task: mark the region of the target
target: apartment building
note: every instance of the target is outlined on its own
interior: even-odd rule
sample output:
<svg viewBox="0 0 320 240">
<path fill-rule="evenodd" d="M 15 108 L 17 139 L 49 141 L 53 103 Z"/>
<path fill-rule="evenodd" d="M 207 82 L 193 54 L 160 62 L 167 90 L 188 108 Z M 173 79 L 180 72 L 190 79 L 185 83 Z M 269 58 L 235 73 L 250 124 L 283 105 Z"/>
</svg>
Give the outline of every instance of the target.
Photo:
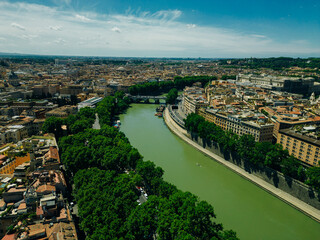
<svg viewBox="0 0 320 240">
<path fill-rule="evenodd" d="M 282 144 L 283 148 L 288 150 L 290 155 L 292 155 L 301 161 L 308 165 L 315 166 L 319 166 L 320 156 L 320 140 L 311 137 L 297 132 L 292 129 L 281 129 L 278 134 L 277 143 Z"/>
<path fill-rule="evenodd" d="M 184 90 L 182 102 L 182 107 L 183 105 L 184 110 L 187 115 L 191 113 L 197 113 L 199 109 L 203 107 L 207 107 L 209 104 L 207 100 L 203 97 L 204 91 L 204 89 L 199 87 L 186 87 Z"/>
<path fill-rule="evenodd" d="M 254 116 L 232 115 L 217 109 L 205 109 L 203 108 L 198 111 L 199 115 L 204 117 L 207 121 L 212 122 L 219 126 L 226 131 L 231 131 L 241 136 L 247 134 L 252 135 L 255 139 L 255 141 L 260 142 L 271 142 L 273 137 L 273 129 L 274 125 L 265 121 L 268 119 L 264 119 Z"/>
<path fill-rule="evenodd" d="M 21 125 L 11 125 L 0 129 L 0 144 L 3 144 L 11 142 L 17 142 L 27 137 L 28 137 L 28 132 L 26 127 Z"/>
<path fill-rule="evenodd" d="M 70 105 L 66 105 L 52 110 L 45 113 L 46 118 L 52 117 L 65 118 L 72 114 L 76 114 L 77 112 L 77 107 L 75 106 Z"/>
<path fill-rule="evenodd" d="M 237 81 L 245 83 L 250 83 L 262 86 L 264 88 L 272 90 L 284 91 L 287 92 L 301 94 L 305 95 L 310 94 L 313 92 L 320 93 L 320 84 L 314 81 L 314 79 L 310 77 L 305 78 L 301 77 L 302 78 L 296 77 L 284 77 L 264 75 L 244 74 L 239 74 L 237 77 Z"/>
</svg>

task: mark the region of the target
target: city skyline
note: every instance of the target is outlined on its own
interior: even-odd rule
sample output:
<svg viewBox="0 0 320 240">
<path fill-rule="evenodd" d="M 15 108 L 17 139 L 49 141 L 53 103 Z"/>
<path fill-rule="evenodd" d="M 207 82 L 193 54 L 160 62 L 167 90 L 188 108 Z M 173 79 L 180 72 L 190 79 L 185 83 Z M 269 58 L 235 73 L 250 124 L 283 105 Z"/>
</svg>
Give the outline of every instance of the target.
<svg viewBox="0 0 320 240">
<path fill-rule="evenodd" d="M 316 1 L 310 1 L 306 4 L 301 1 L 281 1 L 281 3 L 274 1 L 261 1 L 257 3 L 249 1 L 230 1 L 222 3 L 215 1 L 202 1 L 196 4 L 190 1 L 179 2 L 175 1 L 131 1 L 127 0 L 89 3 L 85 1 L 60 0 L 48 1 L 29 1 L 0 1 L 1 20 L 0 31 L 0 52 L 10 52 L 26 54 L 91 56 L 132 57 L 200 57 L 207 58 L 288 56 L 293 57 L 312 57 L 320 55 L 320 18 L 317 13 L 320 8 L 320 4 Z"/>
</svg>

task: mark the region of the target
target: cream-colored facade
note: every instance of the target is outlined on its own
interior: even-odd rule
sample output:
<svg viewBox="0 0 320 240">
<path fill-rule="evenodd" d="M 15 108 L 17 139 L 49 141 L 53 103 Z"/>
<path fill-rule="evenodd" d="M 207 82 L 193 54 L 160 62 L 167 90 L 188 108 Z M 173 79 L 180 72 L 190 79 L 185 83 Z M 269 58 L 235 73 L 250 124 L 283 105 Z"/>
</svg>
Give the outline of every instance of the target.
<svg viewBox="0 0 320 240">
<path fill-rule="evenodd" d="M 235 133 L 240 136 L 247 134 L 252 135 L 255 139 L 255 141 L 260 142 L 271 142 L 273 137 L 273 130 L 274 124 L 259 124 L 255 122 L 251 121 L 247 121 L 224 113 L 219 113 L 219 111 L 213 111 L 215 110 L 200 108 L 198 114 L 204 117 L 207 121 L 212 122 L 219 126 L 226 131 L 231 131 Z"/>
<path fill-rule="evenodd" d="M 278 134 L 277 143 L 282 144 L 283 148 L 288 150 L 290 155 L 292 155 L 298 159 L 299 160 L 309 165 L 315 166 L 319 166 L 320 156 L 320 140 L 317 140 L 306 136 L 301 134 L 296 133 L 292 130 L 288 129 L 283 129 L 285 130 L 280 130 Z"/>
<path fill-rule="evenodd" d="M 27 137 L 28 137 L 28 132 L 25 126 L 19 125 L 12 125 L 7 127 L 3 129 L 0 129 L 0 144 L 3 144 L 13 142 L 15 143 Z"/>
<path fill-rule="evenodd" d="M 184 109 L 184 110 L 187 115 L 191 113 L 197 113 L 200 108 L 207 107 L 209 104 L 206 98 L 204 98 L 204 89 L 196 86 L 192 86 L 194 87 L 187 87 L 184 89 L 182 101 L 182 105 Z"/>
<path fill-rule="evenodd" d="M 207 107 L 208 106 L 208 102 L 202 100 L 198 100 L 189 96 L 184 96 L 183 101 L 183 106 L 186 114 L 195 113 L 197 113 L 199 109 L 203 107 Z"/>
</svg>

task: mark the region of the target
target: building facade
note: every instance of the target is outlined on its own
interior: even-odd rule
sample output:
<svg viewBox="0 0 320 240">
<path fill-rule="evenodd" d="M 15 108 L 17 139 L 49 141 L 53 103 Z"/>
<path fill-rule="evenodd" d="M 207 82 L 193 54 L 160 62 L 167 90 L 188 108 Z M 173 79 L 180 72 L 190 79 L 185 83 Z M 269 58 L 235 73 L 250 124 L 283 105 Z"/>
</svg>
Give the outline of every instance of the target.
<svg viewBox="0 0 320 240">
<path fill-rule="evenodd" d="M 247 118 L 242 118 L 237 116 L 229 115 L 223 112 L 220 113 L 218 110 L 210 109 L 206 109 L 202 108 L 198 112 L 200 116 L 203 116 L 207 121 L 212 122 L 221 127 L 225 131 L 231 131 L 236 134 L 240 136 L 247 134 L 252 135 L 256 142 L 272 142 L 274 125 L 268 123 L 264 124 L 255 122 L 256 121 L 251 121 Z"/>
<path fill-rule="evenodd" d="M 320 141 L 298 133 L 290 129 L 282 129 L 284 130 L 280 130 L 278 135 L 277 142 L 283 146 L 283 148 L 288 150 L 290 155 L 292 155 L 298 159 L 299 160 L 309 165 L 315 166 L 319 166 L 320 156 Z"/>
</svg>

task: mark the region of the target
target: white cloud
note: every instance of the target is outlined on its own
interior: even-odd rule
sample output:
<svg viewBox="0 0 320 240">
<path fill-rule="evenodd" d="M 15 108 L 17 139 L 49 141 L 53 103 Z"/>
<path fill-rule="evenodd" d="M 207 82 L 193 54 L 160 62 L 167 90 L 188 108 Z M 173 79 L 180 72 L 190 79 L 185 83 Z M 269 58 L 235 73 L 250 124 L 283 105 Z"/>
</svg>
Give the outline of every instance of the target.
<svg viewBox="0 0 320 240">
<path fill-rule="evenodd" d="M 250 36 L 257 38 L 266 38 L 266 36 L 265 35 L 253 34 Z"/>
<path fill-rule="evenodd" d="M 11 26 L 20 30 L 26 31 L 24 30 L 26 30 L 25 27 L 19 24 L 13 22 L 12 24 L 11 22 Z"/>
<path fill-rule="evenodd" d="M 42 54 L 118 56 L 187 57 L 242 57 L 253 56 L 306 55 L 311 54 L 320 55 L 320 47 L 313 48 L 308 42 L 303 42 L 303 39 L 284 43 L 277 42 L 269 37 L 258 33 L 252 34 L 229 29 L 190 24 L 181 21 L 182 12 L 178 10 L 165 10 L 152 13 L 148 12 L 130 11 L 125 14 L 100 14 L 93 12 L 75 12 L 37 4 L 0 2 L 0 32 L 5 41 L 1 41 L 0 51 Z M 12 27 L 23 31 L 23 36 L 21 31 L 12 31 Z M 34 38 L 38 41 L 25 41 Z M 115 33 L 110 34 L 111 30 Z"/>
<path fill-rule="evenodd" d="M 76 13 L 75 18 L 83 22 L 89 22 L 92 20 L 82 15 L 77 14 Z"/>
<path fill-rule="evenodd" d="M 185 25 L 188 26 L 186 27 L 190 29 L 191 28 L 195 28 L 197 26 L 194 24 L 189 24 Z"/>
<path fill-rule="evenodd" d="M 67 41 L 61 38 L 59 38 L 53 41 L 53 42 L 57 44 L 65 44 L 66 42 Z"/>
<path fill-rule="evenodd" d="M 163 11 L 159 11 L 153 14 L 152 16 L 163 20 L 170 21 L 178 19 L 182 14 L 183 13 L 179 10 L 161 10 Z"/>
<path fill-rule="evenodd" d="M 31 40 L 38 37 L 37 35 L 32 35 L 25 34 L 21 35 L 21 38 L 29 40 Z"/>
<path fill-rule="evenodd" d="M 117 27 L 113 27 L 111 30 L 114 32 L 121 33 L 121 30 Z"/>
<path fill-rule="evenodd" d="M 62 29 L 62 27 L 60 26 L 50 26 L 49 29 L 55 31 L 61 31 Z"/>
<path fill-rule="evenodd" d="M 70 5 L 72 1 L 73 0 L 53 0 L 54 3 L 58 5 L 65 4 L 66 5 Z"/>
</svg>

